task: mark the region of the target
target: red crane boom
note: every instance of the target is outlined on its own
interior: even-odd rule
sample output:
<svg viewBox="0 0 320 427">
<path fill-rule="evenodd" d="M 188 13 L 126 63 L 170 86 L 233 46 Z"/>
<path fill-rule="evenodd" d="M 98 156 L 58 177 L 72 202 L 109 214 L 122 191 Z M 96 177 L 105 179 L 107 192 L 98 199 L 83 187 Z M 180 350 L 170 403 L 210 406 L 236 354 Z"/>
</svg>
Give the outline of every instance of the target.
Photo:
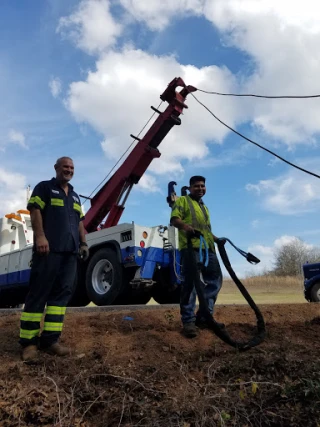
<svg viewBox="0 0 320 427">
<path fill-rule="evenodd" d="M 134 138 L 138 140 L 138 143 L 122 164 L 91 200 L 91 206 L 85 216 L 84 225 L 87 232 L 91 232 L 96 231 L 99 226 L 105 228 L 117 225 L 125 208 L 124 206 L 127 199 L 134 184 L 137 184 L 147 169 L 154 158 L 158 158 L 161 154 L 157 148 L 161 142 L 174 125 L 181 125 L 181 120 L 179 117 L 184 108 L 188 108 L 184 101 L 189 93 L 197 90 L 192 86 L 186 86 L 184 82 L 181 78 L 176 78 L 169 83 L 167 88 L 160 96 L 161 100 L 170 103 L 163 113 L 155 108 L 151 107 L 159 115 L 144 137 L 140 139 L 131 135 Z M 184 87 L 180 92 L 176 92 L 176 87 Z M 103 225 L 101 225 L 106 216 L 107 218 Z"/>
</svg>

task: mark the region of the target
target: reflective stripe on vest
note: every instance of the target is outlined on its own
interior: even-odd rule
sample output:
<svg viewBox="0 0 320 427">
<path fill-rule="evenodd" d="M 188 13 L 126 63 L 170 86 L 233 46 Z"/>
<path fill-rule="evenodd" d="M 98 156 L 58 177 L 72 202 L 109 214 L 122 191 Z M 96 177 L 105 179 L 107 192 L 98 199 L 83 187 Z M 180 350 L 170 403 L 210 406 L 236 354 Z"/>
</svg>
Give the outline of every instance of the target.
<svg viewBox="0 0 320 427">
<path fill-rule="evenodd" d="M 204 207 L 204 206 L 199 203 L 199 206 L 204 216 L 205 222 L 203 225 L 198 222 L 196 215 L 195 209 L 191 199 L 188 195 L 186 197 L 189 207 L 191 213 L 192 221 L 192 227 L 200 231 L 205 230 L 209 230 L 211 233 L 211 227 L 210 222 L 208 225 L 207 223 L 209 219 L 208 215 Z"/>
</svg>

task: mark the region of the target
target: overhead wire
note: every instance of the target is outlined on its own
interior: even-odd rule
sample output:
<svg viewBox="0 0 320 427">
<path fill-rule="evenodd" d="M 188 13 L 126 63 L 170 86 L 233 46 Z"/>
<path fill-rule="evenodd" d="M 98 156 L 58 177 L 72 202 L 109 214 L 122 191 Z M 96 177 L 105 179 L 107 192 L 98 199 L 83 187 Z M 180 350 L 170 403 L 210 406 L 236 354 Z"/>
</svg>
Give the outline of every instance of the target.
<svg viewBox="0 0 320 427">
<path fill-rule="evenodd" d="M 252 97 L 270 99 L 303 99 L 320 98 L 320 94 L 312 95 L 274 95 L 276 96 L 271 95 L 249 94 L 224 93 L 204 90 L 197 88 L 197 91 L 208 94 L 218 95 L 221 96 L 242 97 Z"/>
<path fill-rule="evenodd" d="M 82 204 L 81 206 L 83 206 L 91 197 L 95 192 L 107 179 L 123 158 L 131 148 L 137 141 L 134 138 L 132 142 L 129 146 L 116 162 L 109 172 L 105 177 L 95 188 L 88 197 Z M 153 113 L 137 135 L 137 137 L 139 137 L 143 131 L 150 122 L 156 113 L 156 111 L 153 112 Z M 160 106 L 162 105 L 163 101 L 161 101 L 156 109 L 157 110 L 159 110 Z"/>
<path fill-rule="evenodd" d="M 317 174 L 313 172 L 307 170 L 285 159 L 274 152 L 266 148 L 234 129 L 223 121 L 218 117 L 204 104 L 191 92 L 190 93 L 199 104 L 203 107 L 220 123 L 231 131 L 247 141 L 257 146 L 267 152 L 271 154 L 287 164 L 301 171 L 311 175 L 317 178 L 320 178 L 320 176 Z"/>
</svg>

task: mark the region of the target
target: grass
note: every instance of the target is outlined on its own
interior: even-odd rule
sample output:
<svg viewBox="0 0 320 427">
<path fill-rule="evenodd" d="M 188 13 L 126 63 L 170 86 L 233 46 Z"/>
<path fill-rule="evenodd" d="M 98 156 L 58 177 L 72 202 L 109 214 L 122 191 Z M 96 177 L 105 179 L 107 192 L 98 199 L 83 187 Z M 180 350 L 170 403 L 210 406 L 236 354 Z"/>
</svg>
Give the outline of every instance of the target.
<svg viewBox="0 0 320 427">
<path fill-rule="evenodd" d="M 303 288 L 303 279 L 300 277 L 279 277 L 266 275 L 264 276 L 251 277 L 241 280 L 241 281 L 257 304 L 307 303 L 304 297 Z M 231 279 L 224 279 L 223 285 L 218 297 L 217 304 L 242 304 L 246 302 L 236 286 Z"/>
<path fill-rule="evenodd" d="M 303 279 L 300 277 L 279 277 L 266 275 L 264 276 L 249 277 L 245 279 L 241 279 L 241 281 L 257 304 L 282 304 L 307 303 L 304 297 L 303 288 Z M 222 305 L 239 304 L 248 304 L 232 280 L 225 278 L 223 282 L 223 286 L 218 296 L 217 303 Z M 148 304 L 149 305 L 155 305 L 157 304 L 152 298 Z M 91 302 L 89 305 L 94 306 Z"/>
</svg>

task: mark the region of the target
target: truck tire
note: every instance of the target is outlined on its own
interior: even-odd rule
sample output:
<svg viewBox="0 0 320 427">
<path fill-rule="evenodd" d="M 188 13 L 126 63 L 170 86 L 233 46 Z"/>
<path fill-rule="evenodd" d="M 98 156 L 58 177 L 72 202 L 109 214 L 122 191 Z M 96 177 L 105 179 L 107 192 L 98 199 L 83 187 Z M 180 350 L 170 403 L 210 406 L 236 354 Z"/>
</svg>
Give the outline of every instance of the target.
<svg viewBox="0 0 320 427">
<path fill-rule="evenodd" d="M 180 286 L 175 285 L 171 283 L 171 279 L 170 270 L 167 268 L 161 269 L 156 271 L 155 275 L 155 279 L 156 283 L 152 289 L 152 296 L 155 301 L 160 304 L 178 304 L 180 301 Z"/>
<path fill-rule="evenodd" d="M 137 269 L 136 267 L 131 267 L 127 268 L 123 268 L 123 274 L 122 278 L 124 283 L 121 294 L 116 298 L 113 304 L 116 305 L 144 305 L 148 303 L 151 299 L 151 295 L 150 290 L 142 289 L 133 289 L 130 283 L 134 277 Z"/>
<path fill-rule="evenodd" d="M 0 309 L 17 308 L 21 308 L 24 304 L 25 297 L 27 293 L 27 288 L 21 292 L 17 290 L 5 291 L 1 291 L 0 294 Z"/>
<path fill-rule="evenodd" d="M 311 302 L 320 302 L 320 282 L 316 282 L 312 287 L 310 292 L 310 296 Z"/>
<path fill-rule="evenodd" d="M 179 287 L 175 289 L 165 288 L 161 288 L 156 286 L 153 290 L 152 296 L 155 301 L 159 304 L 178 304 L 180 301 L 180 287 Z"/>
<path fill-rule="evenodd" d="M 95 253 L 89 261 L 86 273 L 86 288 L 89 299 L 95 304 L 99 306 L 113 304 L 115 300 L 120 294 L 123 288 L 122 277 L 122 266 L 118 260 L 115 251 L 110 248 L 102 248 Z"/>
</svg>

